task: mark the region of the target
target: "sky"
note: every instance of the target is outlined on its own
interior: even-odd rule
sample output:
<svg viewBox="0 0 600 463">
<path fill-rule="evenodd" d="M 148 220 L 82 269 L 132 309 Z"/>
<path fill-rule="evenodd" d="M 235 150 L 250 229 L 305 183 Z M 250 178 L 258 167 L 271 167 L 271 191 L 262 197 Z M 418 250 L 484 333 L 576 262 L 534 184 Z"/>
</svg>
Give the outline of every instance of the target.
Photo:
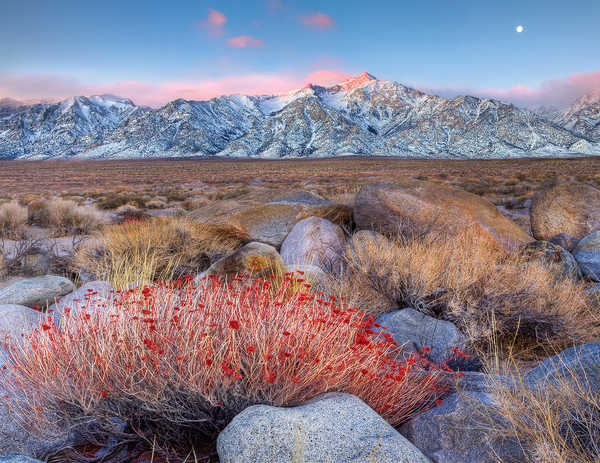
<svg viewBox="0 0 600 463">
<path fill-rule="evenodd" d="M 497 98 L 523 106 L 564 105 L 600 86 L 600 0 L 422 0 L 418 1 L 382 0 L 375 2 L 364 0 L 297 1 L 287 0 L 201 1 L 104 0 L 100 2 L 73 0 L 37 0 L 19 1 L 3 0 L 0 30 L 0 96 L 26 101 L 55 100 L 71 96 L 109 93 L 131 98 L 138 104 L 158 106 L 176 98 L 205 99 L 231 93 L 266 94 L 284 92 L 309 84 L 330 85 L 366 71 L 382 80 L 390 80 L 444 96 L 467 94 Z"/>
</svg>

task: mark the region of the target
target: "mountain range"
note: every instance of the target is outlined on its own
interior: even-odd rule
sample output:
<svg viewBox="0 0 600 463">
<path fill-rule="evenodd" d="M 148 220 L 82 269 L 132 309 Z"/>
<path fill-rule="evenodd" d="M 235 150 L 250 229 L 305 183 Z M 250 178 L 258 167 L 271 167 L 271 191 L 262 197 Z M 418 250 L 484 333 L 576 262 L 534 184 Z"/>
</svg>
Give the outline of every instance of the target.
<svg viewBox="0 0 600 463">
<path fill-rule="evenodd" d="M 353 154 L 432 158 L 485 158 L 546 156 L 600 155 L 600 92 L 585 95 L 564 111 L 548 108 L 532 111 L 493 99 L 463 96 L 450 99 L 424 93 L 392 81 L 381 81 L 366 72 L 359 76 L 329 87 L 312 85 L 284 94 L 258 96 L 238 95 L 224 96 L 205 101 L 175 100 L 158 109 L 135 105 L 131 100 L 108 95 L 74 97 L 58 103 L 22 104 L 14 100 L 0 99 L 0 159 L 102 158 L 137 158 L 215 156 L 279 158 L 284 157 L 323 157 Z"/>
</svg>

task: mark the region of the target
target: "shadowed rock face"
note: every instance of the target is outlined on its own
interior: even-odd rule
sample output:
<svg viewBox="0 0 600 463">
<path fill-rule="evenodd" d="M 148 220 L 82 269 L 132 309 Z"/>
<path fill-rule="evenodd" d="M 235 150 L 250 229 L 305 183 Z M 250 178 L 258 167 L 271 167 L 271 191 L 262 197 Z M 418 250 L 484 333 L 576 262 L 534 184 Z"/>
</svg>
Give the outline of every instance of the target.
<svg viewBox="0 0 600 463">
<path fill-rule="evenodd" d="M 532 233 L 536 239 L 548 241 L 557 235 L 565 233 L 580 239 L 596 230 L 600 230 L 600 190 L 585 184 L 564 184 L 560 183 L 552 186 L 536 194 L 533 199 L 530 213 Z"/>
<path fill-rule="evenodd" d="M 503 216 L 493 204 L 478 196 L 459 189 L 436 183 L 406 179 L 402 179 L 393 185 L 368 186 L 361 188 L 355 199 L 354 218 L 358 229 L 373 229 L 385 233 L 397 233 L 408 235 L 425 233 L 429 230 L 433 231 L 456 232 L 471 230 L 481 236 L 489 239 L 510 252 L 519 246 L 533 240 L 530 236 L 513 222 Z"/>
<path fill-rule="evenodd" d="M 494 396 L 488 391 L 484 392 L 462 391 L 451 394 L 444 399 L 443 404 L 435 407 L 416 417 L 401 427 L 401 432 L 418 448 L 435 463 L 493 463 L 499 461 L 506 463 L 521 463 L 526 460 L 519 443 L 509 438 L 504 439 L 485 433 L 491 422 L 481 413 L 482 409 L 491 414 L 491 420 L 500 418 L 492 413 L 494 405 Z"/>
</svg>

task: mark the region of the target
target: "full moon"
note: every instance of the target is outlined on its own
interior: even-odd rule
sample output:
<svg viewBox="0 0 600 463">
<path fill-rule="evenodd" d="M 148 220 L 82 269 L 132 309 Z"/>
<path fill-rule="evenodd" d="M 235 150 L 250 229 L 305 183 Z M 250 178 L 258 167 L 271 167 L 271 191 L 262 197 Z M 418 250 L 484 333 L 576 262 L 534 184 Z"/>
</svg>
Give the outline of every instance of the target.
<svg viewBox="0 0 600 463">
<path fill-rule="evenodd" d="M 523 32 L 524 28 L 522 25 L 518 25 L 516 28 L 516 32 L 520 33 Z"/>
</svg>

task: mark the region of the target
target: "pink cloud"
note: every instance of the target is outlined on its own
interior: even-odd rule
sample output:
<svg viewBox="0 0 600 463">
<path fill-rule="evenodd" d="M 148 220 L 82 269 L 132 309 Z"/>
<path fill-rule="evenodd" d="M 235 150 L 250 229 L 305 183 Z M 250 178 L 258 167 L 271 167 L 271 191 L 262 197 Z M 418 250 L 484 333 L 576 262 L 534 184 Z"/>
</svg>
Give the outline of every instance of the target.
<svg viewBox="0 0 600 463">
<path fill-rule="evenodd" d="M 347 74 L 338 72 L 337 71 L 321 69 L 322 70 L 316 70 L 310 73 L 305 79 L 305 84 L 312 84 L 324 86 L 330 86 L 349 79 L 351 76 Z"/>
<path fill-rule="evenodd" d="M 224 34 L 224 26 L 227 21 L 227 17 L 222 13 L 218 11 L 213 9 L 209 9 L 208 19 L 200 22 L 200 27 L 207 29 L 212 36 L 219 37 Z"/>
<path fill-rule="evenodd" d="M 227 41 L 230 46 L 236 48 L 250 48 L 263 47 L 264 43 L 262 40 L 246 35 L 230 38 Z"/>
<path fill-rule="evenodd" d="M 506 89 L 498 88 L 472 88 L 450 87 L 420 87 L 423 91 L 435 93 L 445 96 L 452 97 L 459 95 L 471 95 L 492 98 L 513 103 L 519 106 L 532 107 L 547 105 L 562 107 L 569 105 L 583 95 L 600 90 L 600 69 L 595 71 L 571 74 L 561 79 L 554 79 L 543 82 L 537 87 L 518 85 Z"/>
<path fill-rule="evenodd" d="M 335 71 L 319 70 L 306 77 L 293 73 L 251 73 L 208 79 L 184 81 L 169 81 L 161 83 L 154 83 L 130 80 L 107 83 L 85 83 L 68 76 L 52 75 L 16 75 L 0 77 L 0 98 L 4 96 L 20 100 L 34 100 L 57 101 L 77 95 L 112 94 L 130 98 L 137 104 L 157 107 L 178 98 L 197 100 L 204 100 L 223 95 L 239 93 L 252 95 L 281 93 L 300 88 L 308 82 L 325 85 L 346 79 L 346 75 Z"/>
<path fill-rule="evenodd" d="M 304 26 L 315 29 L 320 29 L 322 30 L 331 28 L 335 26 L 333 19 L 329 16 L 320 12 L 316 12 L 309 16 L 302 16 L 298 19 Z"/>
</svg>

